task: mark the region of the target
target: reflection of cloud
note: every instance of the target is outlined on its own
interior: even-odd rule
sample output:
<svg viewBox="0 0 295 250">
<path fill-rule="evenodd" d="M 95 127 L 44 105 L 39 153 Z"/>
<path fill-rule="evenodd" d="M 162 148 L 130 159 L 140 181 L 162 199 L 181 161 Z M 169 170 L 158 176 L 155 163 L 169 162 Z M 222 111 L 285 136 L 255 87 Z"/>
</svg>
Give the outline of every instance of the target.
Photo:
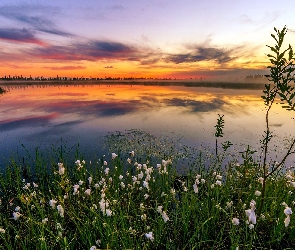
<svg viewBox="0 0 295 250">
<path fill-rule="evenodd" d="M 49 137 L 56 136 L 60 137 L 66 133 L 69 132 L 70 128 L 75 126 L 83 122 L 84 121 L 78 120 L 75 121 L 65 122 L 64 123 L 56 124 L 52 126 L 48 127 L 45 128 L 48 128 L 44 131 L 37 133 L 34 134 L 35 138 L 36 136 L 40 138 L 48 136 Z"/>
<path fill-rule="evenodd" d="M 182 99 L 178 98 L 175 98 L 171 99 L 166 99 L 166 101 L 167 105 L 181 107 L 185 107 L 191 111 L 192 112 L 208 112 L 219 109 L 227 102 L 224 101 L 219 99 L 215 99 L 211 101 L 207 102 L 202 101 L 190 100 Z"/>
<path fill-rule="evenodd" d="M 96 100 L 98 101 L 77 101 L 59 102 L 51 103 L 50 105 L 44 106 L 38 108 L 49 112 L 68 113 L 78 113 L 84 115 L 90 115 L 100 117 L 118 116 L 123 115 L 141 110 L 148 106 L 148 107 L 152 106 L 146 102 L 145 103 L 138 100 L 124 101 L 116 101 L 108 102 L 102 101 Z"/>
<path fill-rule="evenodd" d="M 42 116 L 34 116 L 22 118 L 5 120 L 1 121 L 0 122 L 0 131 L 7 131 L 17 129 L 23 127 L 29 127 L 42 126 L 46 125 L 52 120 L 57 117 L 57 114 L 55 113 L 51 114 Z"/>
<path fill-rule="evenodd" d="M 284 124 L 280 123 L 277 123 L 279 124 L 270 124 L 270 126 L 275 127 L 280 127 Z"/>
<path fill-rule="evenodd" d="M 67 92 L 64 92 L 60 93 L 54 93 L 46 94 L 46 96 L 54 96 L 52 97 L 59 96 L 87 96 L 90 94 L 86 93 L 77 93 Z"/>
</svg>

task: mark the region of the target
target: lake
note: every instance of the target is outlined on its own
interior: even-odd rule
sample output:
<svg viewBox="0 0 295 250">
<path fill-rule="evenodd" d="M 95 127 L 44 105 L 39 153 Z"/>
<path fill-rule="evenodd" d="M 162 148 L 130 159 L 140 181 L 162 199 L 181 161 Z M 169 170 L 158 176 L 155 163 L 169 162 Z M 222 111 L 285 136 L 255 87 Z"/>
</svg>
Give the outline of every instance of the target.
<svg viewBox="0 0 295 250">
<path fill-rule="evenodd" d="M 202 144 L 214 146 L 215 139 L 214 135 L 216 122 L 219 114 L 224 115 L 225 124 L 224 137 L 220 138 L 220 142 L 228 140 L 232 142 L 236 148 L 242 148 L 249 144 L 259 149 L 259 142 L 265 129 L 265 108 L 261 97 L 263 85 L 256 84 L 252 85 L 226 84 L 183 84 L 161 84 L 153 83 L 147 84 L 119 82 L 115 84 L 104 83 L 98 84 L 48 84 L 43 83 L 30 85 L 22 84 L 9 84 L 3 85 L 8 91 L 0 96 L 0 145 L 1 153 L 0 164 L 5 164 L 11 156 L 26 154 L 26 150 L 31 153 L 38 147 L 45 149 L 66 143 L 69 148 L 75 147 L 78 143 L 81 150 L 87 153 L 89 157 L 99 157 L 102 152 L 101 138 L 111 132 L 133 129 L 139 129 L 158 136 L 180 138 L 182 144 L 197 148 Z M 294 135 L 295 114 L 281 108 L 279 104 L 275 104 L 272 109 L 270 117 L 270 126 L 277 137 L 273 139 L 276 150 L 272 156 L 280 155 L 284 139 Z M 295 156 L 293 155 L 288 159 L 288 164 L 294 164 Z M 130 144 L 130 150 L 134 150 Z"/>
</svg>

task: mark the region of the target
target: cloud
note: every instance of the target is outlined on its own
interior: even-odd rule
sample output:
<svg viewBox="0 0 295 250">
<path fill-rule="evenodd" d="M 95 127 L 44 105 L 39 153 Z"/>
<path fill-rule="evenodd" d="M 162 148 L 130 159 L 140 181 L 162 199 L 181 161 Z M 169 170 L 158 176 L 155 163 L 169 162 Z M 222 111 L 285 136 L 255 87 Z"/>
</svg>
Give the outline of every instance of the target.
<svg viewBox="0 0 295 250">
<path fill-rule="evenodd" d="M 125 60 L 139 60 L 138 54 L 137 50 L 130 46 L 125 44 L 116 42 L 104 41 L 95 40 L 83 43 L 76 43 L 66 46 L 49 46 L 42 48 L 37 48 L 30 51 L 31 55 L 44 59 L 67 60 L 84 60 L 93 61 L 106 59 Z"/>
<path fill-rule="evenodd" d="M 5 40 L 7 40 L 17 42 L 32 43 L 44 46 L 46 45 L 46 43 L 39 39 L 35 37 L 34 33 L 31 31 L 27 29 L 2 29 L 4 28 L 0 29 L 0 39 Z"/>
<path fill-rule="evenodd" d="M 103 68 L 113 68 L 113 66 L 106 66 Z"/>
<path fill-rule="evenodd" d="M 108 6 L 107 5 L 107 9 L 118 10 L 123 10 L 124 9 L 122 5 L 120 4 L 116 4 Z"/>
<path fill-rule="evenodd" d="M 221 64 L 221 63 L 225 63 L 235 59 L 236 58 L 231 55 L 231 50 L 222 49 L 218 48 L 211 47 L 207 47 L 200 45 L 201 46 L 196 45 L 191 48 L 192 51 L 188 53 L 169 55 L 166 59 L 167 62 L 172 62 L 177 64 L 184 63 L 189 63 L 203 61 L 207 61 L 212 60 L 216 61 Z"/>
<path fill-rule="evenodd" d="M 35 30 L 38 31 L 55 35 L 69 37 L 74 36 L 67 32 L 57 29 L 53 21 L 44 17 L 44 13 L 49 13 L 53 14 L 53 13 L 57 12 L 57 9 L 53 7 L 38 5 L 23 5 L 21 6 L 4 6 L 0 7 L 0 16 L 4 17 L 10 20 L 19 22 L 24 25 L 26 25 Z"/>
<path fill-rule="evenodd" d="M 58 70 L 73 70 L 84 69 L 87 67 L 81 66 L 63 66 L 59 67 L 51 66 L 53 67 L 47 66 L 42 68 L 45 68 L 43 69 Z"/>
</svg>

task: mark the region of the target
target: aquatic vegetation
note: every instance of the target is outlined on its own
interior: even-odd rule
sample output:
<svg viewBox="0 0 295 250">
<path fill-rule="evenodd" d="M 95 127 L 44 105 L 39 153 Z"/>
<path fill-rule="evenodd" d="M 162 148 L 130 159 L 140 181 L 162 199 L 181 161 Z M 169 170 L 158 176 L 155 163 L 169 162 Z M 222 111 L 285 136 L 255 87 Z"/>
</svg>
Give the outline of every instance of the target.
<svg viewBox="0 0 295 250">
<path fill-rule="evenodd" d="M 6 92 L 6 90 L 4 88 L 0 86 L 0 94 L 2 94 Z"/>
</svg>

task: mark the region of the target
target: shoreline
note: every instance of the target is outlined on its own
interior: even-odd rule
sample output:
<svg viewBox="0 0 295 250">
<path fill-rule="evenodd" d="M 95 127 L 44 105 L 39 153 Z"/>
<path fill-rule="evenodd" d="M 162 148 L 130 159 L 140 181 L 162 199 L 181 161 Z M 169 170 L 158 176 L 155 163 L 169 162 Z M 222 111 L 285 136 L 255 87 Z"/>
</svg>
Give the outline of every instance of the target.
<svg viewBox="0 0 295 250">
<path fill-rule="evenodd" d="M 197 87 L 219 88 L 230 89 L 259 89 L 263 90 L 267 82 L 256 81 L 245 81 L 241 82 L 229 81 L 205 81 L 183 80 L 0 80 L 0 86 L 7 86 L 22 85 L 26 86 L 41 85 L 69 85 L 73 86 L 80 85 L 133 85 L 156 86 L 174 86 Z"/>
</svg>

